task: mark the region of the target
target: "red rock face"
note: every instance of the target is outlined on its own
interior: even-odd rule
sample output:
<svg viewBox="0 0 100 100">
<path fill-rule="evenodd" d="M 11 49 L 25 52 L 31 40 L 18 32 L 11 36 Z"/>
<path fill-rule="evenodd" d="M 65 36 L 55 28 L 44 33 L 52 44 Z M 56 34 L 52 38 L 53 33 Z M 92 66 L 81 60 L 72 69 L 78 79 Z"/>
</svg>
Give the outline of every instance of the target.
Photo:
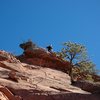
<svg viewBox="0 0 100 100">
<path fill-rule="evenodd" d="M 92 85 L 90 87 L 90 83 L 88 86 L 87 84 L 81 87 L 82 86 L 75 85 L 82 88 L 78 88 L 71 85 L 71 83 L 69 75 L 65 73 L 68 69 L 69 71 L 70 66 L 69 62 L 67 62 L 63 60 L 58 57 L 53 53 L 47 52 L 43 50 L 37 50 L 37 48 L 35 52 L 31 52 L 27 50 L 24 54 L 18 57 L 20 60 L 20 61 L 18 60 L 12 55 L 4 51 L 0 51 L 0 100 L 100 100 L 100 94 L 99 96 L 100 91 L 100 87 Z M 21 61 L 24 62 L 24 63 L 19 62 Z M 85 91 L 82 90 L 82 89 L 87 90 Z M 91 94 L 89 93 L 91 92 L 93 94 Z M 82 83 L 78 84 L 80 85 Z M 89 92 L 86 92 L 88 91 L 91 91 Z M 37 65 L 39 66 L 34 66 Z M 95 90 L 95 94 L 94 92 Z"/>
<path fill-rule="evenodd" d="M 29 95 L 23 97 L 23 100 L 100 100 L 99 96 L 99 94 L 97 98 L 97 95 L 88 95 L 73 93 L 75 94 L 71 93 L 66 93 L 68 94 L 63 94 L 51 95 L 47 94 L 49 95 L 31 95 L 27 96 Z"/>
<path fill-rule="evenodd" d="M 2 50 L 0 50 L 0 61 L 6 61 L 12 63 L 10 62 L 15 62 L 15 63 L 20 61 L 18 60 L 10 53 L 6 52 Z"/>
<path fill-rule="evenodd" d="M 8 88 L 1 86 L 0 87 L 0 92 L 3 93 L 5 98 L 1 98 L 0 100 L 21 100 L 23 99 L 19 96 L 14 96 Z"/>
<path fill-rule="evenodd" d="M 92 82 L 86 82 L 82 81 L 78 81 L 73 84 L 73 85 L 78 87 L 84 90 L 95 94 L 96 93 L 98 93 L 99 95 L 100 91 L 100 84 L 96 84 Z"/>
<path fill-rule="evenodd" d="M 96 75 L 93 75 L 93 78 L 95 82 L 100 82 L 100 76 Z"/>
<path fill-rule="evenodd" d="M 69 62 L 65 61 L 58 57 L 53 53 L 41 51 L 39 50 L 37 50 L 33 52 L 30 51 L 24 52 L 25 53 L 17 58 L 22 62 L 29 63 L 27 64 L 38 65 L 39 66 L 51 68 L 63 71 L 63 72 L 67 72 L 69 70 L 70 66 Z"/>
</svg>

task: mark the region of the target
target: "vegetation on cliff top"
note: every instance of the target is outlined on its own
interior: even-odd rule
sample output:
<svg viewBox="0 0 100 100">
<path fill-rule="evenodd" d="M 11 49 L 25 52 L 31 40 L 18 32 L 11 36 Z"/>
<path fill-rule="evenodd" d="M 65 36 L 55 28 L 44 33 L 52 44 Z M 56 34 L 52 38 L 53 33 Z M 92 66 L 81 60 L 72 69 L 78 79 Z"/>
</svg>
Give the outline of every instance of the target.
<svg viewBox="0 0 100 100">
<path fill-rule="evenodd" d="M 87 80 L 91 80 L 93 81 L 91 74 L 95 74 L 96 73 L 95 70 L 95 64 L 90 60 L 88 56 L 86 47 L 84 45 L 76 43 L 70 42 L 67 42 L 63 43 L 63 45 L 64 46 L 60 52 L 57 52 L 58 55 L 63 59 L 69 61 L 71 66 L 69 72 L 70 77 L 71 75 L 72 82 L 74 77 L 75 79 L 75 75 L 76 76 L 83 74 L 84 78 L 82 79 Z M 79 78 L 78 76 L 77 78 Z"/>
<path fill-rule="evenodd" d="M 76 43 L 71 42 L 67 42 L 63 43 L 63 45 L 64 46 L 61 51 L 54 53 L 62 59 L 66 61 L 69 61 L 70 65 L 70 69 L 69 69 L 68 73 L 70 76 L 72 81 L 76 79 L 77 80 L 85 80 L 94 81 L 93 76 L 94 75 L 96 75 L 96 70 L 95 65 L 90 59 L 88 56 L 86 47 L 84 45 Z M 33 50 L 35 48 L 39 48 L 38 46 L 31 41 L 29 41 L 20 45 L 21 48 L 25 50 L 24 51 L 28 48 L 29 50 Z"/>
</svg>

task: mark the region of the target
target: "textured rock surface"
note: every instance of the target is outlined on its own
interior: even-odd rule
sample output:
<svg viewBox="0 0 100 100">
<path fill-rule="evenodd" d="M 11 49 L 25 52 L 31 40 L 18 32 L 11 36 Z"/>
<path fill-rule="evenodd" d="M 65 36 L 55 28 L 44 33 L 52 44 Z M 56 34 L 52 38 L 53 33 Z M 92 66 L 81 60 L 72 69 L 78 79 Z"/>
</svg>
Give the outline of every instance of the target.
<svg viewBox="0 0 100 100">
<path fill-rule="evenodd" d="M 95 82 L 99 82 L 98 81 L 100 82 L 100 74 L 99 76 L 97 75 L 93 75 L 93 78 Z"/>
<path fill-rule="evenodd" d="M 1 99 L 0 100 L 21 100 L 23 99 L 19 96 L 14 96 L 11 92 L 10 90 L 9 92 L 9 89 L 5 87 L 1 86 L 0 85 L 1 97 L 0 95 Z"/>
<path fill-rule="evenodd" d="M 93 93 L 100 93 L 100 83 L 87 82 L 82 81 L 78 81 L 73 84 L 73 85 L 83 89 L 83 90 Z"/>
<path fill-rule="evenodd" d="M 100 97 L 98 93 L 92 94 L 89 92 L 82 90 L 82 89 L 71 85 L 70 79 L 69 75 L 63 72 L 59 67 L 64 67 L 62 66 L 57 66 L 58 70 L 55 69 L 57 68 L 52 68 L 53 62 L 52 65 L 48 67 L 32 65 L 26 63 L 22 63 L 13 56 L 8 53 L 4 51 L 0 51 L 0 89 L 0 99 L 3 100 L 41 100 L 79 100 L 90 100 L 88 99 L 95 100 L 99 100 Z M 57 63 L 58 62 L 59 62 L 58 58 L 54 57 L 48 56 L 49 57 Z M 5 57 L 4 55 L 6 55 L 6 58 L 4 60 L 3 56 Z M 22 59 L 27 59 L 27 57 Z M 48 63 L 49 65 L 49 61 L 48 59 Z M 35 61 L 31 59 L 33 58 L 30 59 L 33 61 Z M 29 55 L 28 58 L 29 60 Z M 47 62 L 46 63 L 47 65 Z M 66 67 L 67 69 L 67 66 Z"/>
<path fill-rule="evenodd" d="M 0 100 L 9 100 L 5 94 L 1 92 L 0 93 Z"/>
<path fill-rule="evenodd" d="M 39 49 L 35 49 L 37 50 L 24 52 L 24 54 L 19 56 L 18 58 L 21 62 L 29 64 L 34 65 L 45 67 L 48 68 L 46 67 L 50 68 L 55 69 L 65 72 L 67 72 L 69 70 L 70 66 L 69 62 L 63 60 L 58 57 L 53 53 L 47 52 Z"/>
<path fill-rule="evenodd" d="M 70 69 L 70 65 L 69 62 L 65 61 L 58 57 L 57 57 L 55 53 L 46 51 L 46 50 L 37 46 L 33 43 L 31 42 L 33 41 L 28 41 L 28 42 L 20 44 L 20 46 L 24 51 L 22 55 L 18 56 L 18 59 L 22 62 L 34 65 L 38 65 L 39 66 L 52 68 L 62 71 L 66 72 Z"/>
</svg>

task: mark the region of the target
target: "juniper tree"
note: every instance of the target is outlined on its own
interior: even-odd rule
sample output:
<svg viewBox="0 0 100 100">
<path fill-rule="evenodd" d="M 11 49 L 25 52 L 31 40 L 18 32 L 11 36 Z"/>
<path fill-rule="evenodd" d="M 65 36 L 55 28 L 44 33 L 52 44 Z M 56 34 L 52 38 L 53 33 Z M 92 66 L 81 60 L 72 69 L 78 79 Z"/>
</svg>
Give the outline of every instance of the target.
<svg viewBox="0 0 100 100">
<path fill-rule="evenodd" d="M 64 45 L 62 46 L 64 46 L 61 51 L 62 52 L 58 52 L 58 55 L 64 59 L 70 62 L 71 68 L 70 66 L 69 74 L 71 78 L 72 82 L 73 80 L 73 71 L 72 70 L 74 66 L 78 66 L 84 69 L 81 70 L 91 72 L 95 71 L 94 70 L 94 65 L 89 59 L 87 53 L 86 47 L 84 45 L 76 43 L 70 42 L 66 42 L 62 44 Z"/>
</svg>

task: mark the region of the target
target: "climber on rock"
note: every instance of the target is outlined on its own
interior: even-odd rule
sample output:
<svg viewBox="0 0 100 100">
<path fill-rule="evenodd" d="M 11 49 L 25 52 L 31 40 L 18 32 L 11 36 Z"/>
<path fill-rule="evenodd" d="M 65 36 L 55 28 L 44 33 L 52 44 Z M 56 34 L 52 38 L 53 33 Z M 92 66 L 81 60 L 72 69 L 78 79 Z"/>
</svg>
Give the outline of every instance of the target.
<svg viewBox="0 0 100 100">
<path fill-rule="evenodd" d="M 50 45 L 46 47 L 49 52 L 52 52 L 52 48 L 53 50 L 52 45 Z"/>
</svg>

